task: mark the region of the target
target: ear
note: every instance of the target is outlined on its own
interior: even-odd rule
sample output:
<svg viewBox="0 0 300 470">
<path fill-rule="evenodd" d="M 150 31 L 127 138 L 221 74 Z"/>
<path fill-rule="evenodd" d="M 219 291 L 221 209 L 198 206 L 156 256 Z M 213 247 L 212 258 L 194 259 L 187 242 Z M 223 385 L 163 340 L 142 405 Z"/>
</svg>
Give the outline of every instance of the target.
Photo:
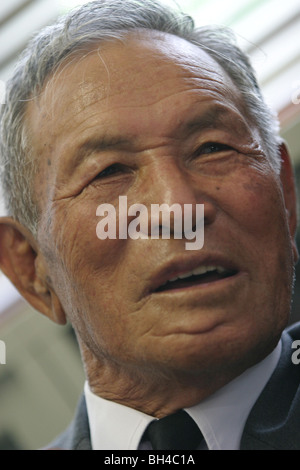
<svg viewBox="0 0 300 470">
<path fill-rule="evenodd" d="M 280 177 L 282 185 L 283 190 L 286 209 L 288 219 L 292 245 L 294 257 L 294 262 L 297 263 L 299 256 L 298 251 L 295 239 L 296 235 L 297 227 L 297 199 L 295 185 L 295 178 L 293 168 L 288 150 L 286 145 L 283 141 L 280 145 L 281 164 L 281 168 Z"/>
<path fill-rule="evenodd" d="M 66 324 L 66 316 L 59 300 L 51 284 L 51 280 L 47 274 L 47 265 L 42 255 L 39 250 L 36 242 L 30 231 L 10 217 L 0 217 L 0 267 L 3 272 L 11 281 L 23 297 L 32 307 L 48 317 L 55 322 L 59 324 Z"/>
</svg>

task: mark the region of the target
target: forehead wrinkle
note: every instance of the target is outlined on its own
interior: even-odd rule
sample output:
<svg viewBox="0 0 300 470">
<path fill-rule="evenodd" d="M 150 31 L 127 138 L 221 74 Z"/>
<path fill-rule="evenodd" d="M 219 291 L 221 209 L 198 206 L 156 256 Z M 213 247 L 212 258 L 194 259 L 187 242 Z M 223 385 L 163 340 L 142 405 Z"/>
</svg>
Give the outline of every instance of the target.
<svg viewBox="0 0 300 470">
<path fill-rule="evenodd" d="M 100 55 L 100 46 L 89 51 L 84 54 L 80 53 L 73 54 L 63 62 L 57 71 L 48 77 L 43 93 L 43 97 L 47 101 L 48 115 L 51 108 L 54 117 L 54 109 L 57 101 L 55 87 L 67 84 L 68 75 L 82 75 L 77 87 L 75 96 L 70 97 L 69 102 L 79 108 L 83 108 L 93 104 L 97 101 L 102 101 L 113 95 L 117 96 L 126 90 L 129 81 L 123 80 L 124 74 L 130 72 L 131 80 L 136 90 L 145 91 L 145 83 L 139 84 L 140 74 L 144 67 L 139 68 L 133 67 L 127 55 L 133 54 L 130 47 L 131 39 L 124 44 L 118 42 L 104 43 Z M 139 44 L 135 45 L 135 59 L 136 57 L 136 47 L 140 52 L 137 57 L 147 66 L 152 62 L 156 71 L 154 83 L 152 77 L 146 87 L 149 91 L 162 88 L 161 85 L 168 80 L 185 79 L 191 82 L 192 80 L 215 81 L 219 84 L 224 86 L 224 78 L 225 72 L 207 53 L 196 46 L 184 41 L 187 58 L 181 46 L 180 51 L 170 50 L 166 45 L 164 40 L 165 36 L 174 40 L 171 35 L 160 35 L 156 37 L 150 34 L 150 45 L 143 37 L 139 36 Z M 93 74 L 97 73 L 97 84 L 86 77 L 87 69 L 83 63 L 97 55 L 100 68 L 94 69 Z M 126 61 L 122 60 L 121 69 L 114 59 L 114 52 L 123 48 L 123 55 L 126 55 Z M 118 86 L 113 93 L 110 85 L 112 74 L 114 78 L 114 82 L 118 81 Z M 173 77 L 163 77 L 171 67 Z M 205 77 L 205 74 L 212 74 L 214 78 Z M 187 73 L 192 76 L 185 78 Z M 176 44 L 179 38 L 175 38 Z M 79 59 L 77 63 L 74 59 Z"/>
<path fill-rule="evenodd" d="M 127 91 L 128 81 L 123 79 L 125 71 L 131 71 L 131 83 L 134 82 L 135 91 L 141 90 L 134 100 L 140 100 L 140 93 L 145 100 L 144 92 L 146 87 L 150 95 L 164 89 L 163 84 L 167 81 L 173 81 L 182 79 L 182 87 L 189 86 L 195 81 L 198 87 L 206 88 L 206 86 L 214 82 L 219 86 L 219 93 L 226 95 L 233 95 L 231 87 L 235 88 L 232 82 L 228 82 L 225 72 L 207 53 L 196 46 L 168 35 L 150 35 L 145 41 L 144 31 L 139 37 L 139 43 L 133 43 L 134 49 L 130 47 L 132 42 L 130 37 L 125 44 L 115 42 L 104 44 L 99 58 L 99 47 L 80 56 L 78 62 L 74 62 L 76 53 L 63 63 L 58 71 L 48 78 L 43 96 L 44 106 L 44 116 L 55 119 L 57 114 L 57 105 L 61 108 L 60 95 L 55 93 L 56 86 L 65 87 L 68 80 L 68 74 L 77 76 L 81 74 L 76 87 L 72 94 L 64 93 L 64 100 L 68 99 L 64 105 L 65 109 L 71 106 L 73 110 L 72 120 L 81 114 L 85 109 L 111 98 L 117 99 L 120 94 Z M 133 68 L 128 59 L 124 62 L 124 55 L 128 53 L 132 55 L 134 51 L 145 65 L 154 62 L 154 79 L 149 77 L 148 83 L 140 83 L 140 73 L 143 69 Z M 87 77 L 87 68 L 82 66 L 88 61 L 93 60 L 96 54 L 98 57 L 100 69 L 88 69 L 92 77 Z M 121 66 L 122 74 L 113 54 L 123 49 L 123 57 Z M 113 74 L 116 79 L 117 85 L 114 90 L 104 81 Z M 179 50 L 170 48 L 169 40 L 174 41 L 176 46 L 180 45 Z M 149 96 L 147 105 L 155 104 L 154 96 Z M 60 118 L 61 120 L 65 110 L 61 109 Z M 93 78 L 97 73 L 97 83 Z M 164 88 L 171 88 L 172 83 Z M 104 76 L 100 72 L 104 69 Z M 169 41 L 164 41 L 167 36 Z M 167 73 L 171 68 L 171 74 Z M 212 76 L 207 78 L 207 74 Z M 184 50 L 187 54 L 183 54 Z"/>
</svg>

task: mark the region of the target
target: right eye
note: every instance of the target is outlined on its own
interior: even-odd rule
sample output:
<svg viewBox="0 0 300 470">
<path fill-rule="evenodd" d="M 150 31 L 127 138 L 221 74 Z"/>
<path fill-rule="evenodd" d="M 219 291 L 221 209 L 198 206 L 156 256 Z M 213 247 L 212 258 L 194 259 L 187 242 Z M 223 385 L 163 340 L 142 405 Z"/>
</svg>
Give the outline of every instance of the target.
<svg viewBox="0 0 300 470">
<path fill-rule="evenodd" d="M 125 170 L 125 166 L 120 164 L 112 164 L 98 174 L 95 179 L 102 179 L 107 178 L 111 176 L 113 176 L 119 173 L 123 173 Z"/>
</svg>

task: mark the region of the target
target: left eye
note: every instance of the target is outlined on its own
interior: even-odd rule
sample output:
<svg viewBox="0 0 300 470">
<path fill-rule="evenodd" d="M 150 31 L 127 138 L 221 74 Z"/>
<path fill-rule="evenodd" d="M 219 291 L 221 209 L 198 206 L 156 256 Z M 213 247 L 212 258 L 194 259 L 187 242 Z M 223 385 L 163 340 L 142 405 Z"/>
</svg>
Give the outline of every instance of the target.
<svg viewBox="0 0 300 470">
<path fill-rule="evenodd" d="M 232 150 L 230 146 L 223 144 L 213 142 L 209 142 L 202 145 L 196 150 L 195 154 L 198 155 L 203 155 L 215 153 L 228 150 Z"/>
</svg>

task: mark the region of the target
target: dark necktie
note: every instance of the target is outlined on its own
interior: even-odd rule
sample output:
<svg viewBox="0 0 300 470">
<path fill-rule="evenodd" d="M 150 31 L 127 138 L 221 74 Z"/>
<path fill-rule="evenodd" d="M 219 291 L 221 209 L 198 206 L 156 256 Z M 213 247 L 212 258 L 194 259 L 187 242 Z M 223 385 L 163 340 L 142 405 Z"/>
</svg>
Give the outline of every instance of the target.
<svg viewBox="0 0 300 470">
<path fill-rule="evenodd" d="M 153 448 L 153 450 L 196 450 L 203 437 L 201 432 L 194 420 L 185 411 L 181 410 L 173 414 L 151 422 L 148 426 L 145 433 L 144 438 L 150 441 Z"/>
</svg>

